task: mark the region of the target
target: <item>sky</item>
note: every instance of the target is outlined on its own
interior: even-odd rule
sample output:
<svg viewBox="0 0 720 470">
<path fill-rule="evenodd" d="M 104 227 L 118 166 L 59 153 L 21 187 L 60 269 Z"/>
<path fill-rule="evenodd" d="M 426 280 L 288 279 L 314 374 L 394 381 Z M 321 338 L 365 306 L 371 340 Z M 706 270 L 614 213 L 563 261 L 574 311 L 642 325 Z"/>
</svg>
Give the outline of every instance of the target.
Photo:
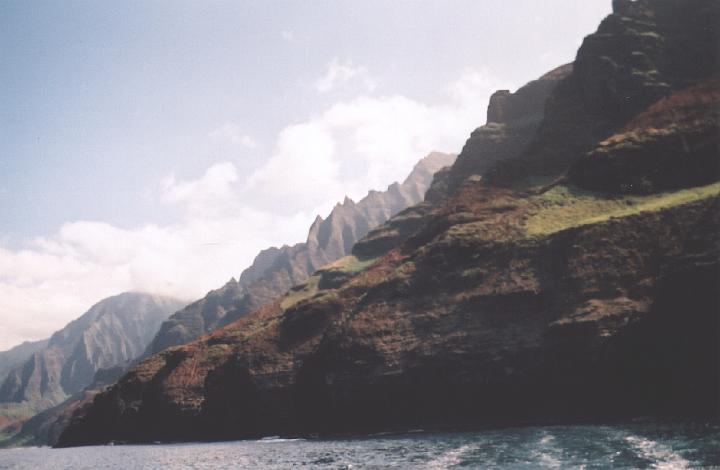
<svg viewBox="0 0 720 470">
<path fill-rule="evenodd" d="M 324 215 L 346 195 L 358 201 L 371 189 L 381 190 L 406 176 L 419 159 L 433 150 L 458 153 L 472 130 L 484 123 L 488 97 L 495 89 L 514 89 L 559 65 L 572 61 L 583 37 L 591 33 L 610 10 L 610 0 L 401 0 L 225 1 L 209 0 L 75 1 L 4 0 L 0 6 L 0 351 L 23 341 L 45 338 L 103 298 L 128 290 L 153 292 L 193 300 L 239 275 L 261 249 L 304 241 L 314 216 Z"/>
</svg>

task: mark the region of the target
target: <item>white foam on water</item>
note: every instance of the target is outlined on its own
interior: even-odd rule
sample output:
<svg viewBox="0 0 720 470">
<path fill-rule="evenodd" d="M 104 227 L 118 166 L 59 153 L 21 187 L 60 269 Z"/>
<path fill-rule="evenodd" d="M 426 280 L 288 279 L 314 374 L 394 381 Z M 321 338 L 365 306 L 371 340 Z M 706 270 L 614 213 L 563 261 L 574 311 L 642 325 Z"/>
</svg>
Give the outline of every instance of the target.
<svg viewBox="0 0 720 470">
<path fill-rule="evenodd" d="M 633 435 L 625 436 L 625 440 L 637 450 L 640 457 L 653 461 L 653 468 L 664 470 L 689 469 L 693 468 L 693 464 L 684 458 L 679 454 L 666 446 L 653 440 Z"/>
<path fill-rule="evenodd" d="M 306 439 L 298 438 L 282 438 L 274 436 L 269 436 L 271 437 L 264 437 L 254 442 L 263 443 L 277 443 L 292 442 L 303 441 Z"/>
<path fill-rule="evenodd" d="M 464 445 L 462 446 L 448 451 L 428 463 L 426 468 L 431 469 L 446 469 L 461 463 L 461 456 L 474 448 L 474 446 L 468 445 Z"/>
<path fill-rule="evenodd" d="M 536 463 L 545 468 L 561 468 L 562 462 L 557 454 L 561 451 L 554 445 L 555 437 L 546 433 L 538 442 L 540 449 L 533 451 L 533 456 L 536 460 Z"/>
</svg>

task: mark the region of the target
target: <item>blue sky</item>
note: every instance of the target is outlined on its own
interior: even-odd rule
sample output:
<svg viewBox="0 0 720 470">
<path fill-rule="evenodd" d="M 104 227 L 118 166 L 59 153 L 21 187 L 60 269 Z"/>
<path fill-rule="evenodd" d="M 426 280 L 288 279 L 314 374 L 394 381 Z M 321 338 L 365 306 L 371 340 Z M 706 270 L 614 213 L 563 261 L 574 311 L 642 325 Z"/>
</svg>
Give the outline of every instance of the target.
<svg viewBox="0 0 720 470">
<path fill-rule="evenodd" d="M 130 289 L 197 296 L 243 270 L 258 250 L 269 245 L 303 241 L 309 222 L 347 194 L 356 199 L 406 176 L 414 162 L 432 150 L 458 152 L 472 129 L 483 123 L 488 94 L 497 88 L 514 88 L 573 58 L 583 36 L 593 32 L 610 9 L 610 0 L 402 1 L 8 1 L 0 2 L 0 263 L 0 348 L 19 341 L 46 336 L 104 296 Z M 13 325 L 18 317 L 36 320 L 19 328 Z M 217 248 L 201 248 L 209 242 L 222 244 Z"/>
</svg>

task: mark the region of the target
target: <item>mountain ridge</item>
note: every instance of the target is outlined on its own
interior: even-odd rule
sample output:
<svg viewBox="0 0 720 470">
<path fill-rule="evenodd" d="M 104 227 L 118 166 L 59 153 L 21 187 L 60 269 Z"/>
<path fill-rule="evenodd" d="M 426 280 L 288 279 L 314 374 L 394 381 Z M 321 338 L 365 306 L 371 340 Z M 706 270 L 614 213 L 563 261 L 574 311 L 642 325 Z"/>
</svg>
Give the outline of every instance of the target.
<svg viewBox="0 0 720 470">
<path fill-rule="evenodd" d="M 392 183 L 385 192 L 371 190 L 361 201 L 355 202 L 346 196 L 342 203 L 338 202 L 325 220 L 318 215 L 310 228 L 305 242 L 279 248 L 273 247 L 261 251 L 250 266 L 243 271 L 237 280 L 233 278 L 221 288 L 210 292 L 201 300 L 194 302 L 175 314 L 162 325 L 158 333 L 146 350 L 144 357 L 170 347 L 185 343 L 201 335 L 233 321 L 241 316 L 265 305 L 284 293 L 293 286 L 306 280 L 315 270 L 348 254 L 353 244 L 371 229 L 406 207 L 422 200 L 435 172 L 453 162 L 456 156 L 439 152 L 433 152 L 415 164 L 411 172 L 402 183 Z"/>
</svg>

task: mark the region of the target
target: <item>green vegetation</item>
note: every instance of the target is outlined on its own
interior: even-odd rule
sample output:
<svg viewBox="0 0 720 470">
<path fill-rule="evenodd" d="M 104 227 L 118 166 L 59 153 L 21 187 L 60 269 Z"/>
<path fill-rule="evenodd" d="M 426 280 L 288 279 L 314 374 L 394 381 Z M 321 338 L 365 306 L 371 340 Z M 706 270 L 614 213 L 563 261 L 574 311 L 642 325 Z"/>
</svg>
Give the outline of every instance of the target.
<svg viewBox="0 0 720 470">
<path fill-rule="evenodd" d="M 16 434 L 8 433 L 0 433 L 0 448 L 20 447 L 26 445 L 30 444 L 32 438 L 28 436 L 21 437 Z"/>
<path fill-rule="evenodd" d="M 4 418 L 10 420 L 26 419 L 46 409 L 56 405 L 67 399 L 67 395 L 60 393 L 54 393 L 51 397 L 47 398 L 30 401 L 26 401 L 15 403 L 4 403 L 0 404 L 0 418 Z"/>
<path fill-rule="evenodd" d="M 334 272 L 354 274 L 362 271 L 374 264 L 378 258 L 369 258 L 365 259 L 359 258 L 353 255 L 348 255 L 330 264 L 325 266 L 303 284 L 293 287 L 285 296 L 281 301 L 280 305 L 283 310 L 287 310 L 299 302 L 305 300 L 315 297 L 320 293 L 319 284 L 324 273 L 330 273 Z M 330 295 L 326 291 L 323 295 Z"/>
<path fill-rule="evenodd" d="M 281 301 L 281 309 L 286 310 L 301 301 L 312 297 L 318 292 L 318 284 L 320 280 L 320 275 L 315 275 L 309 277 L 306 283 L 292 288 Z"/>
<path fill-rule="evenodd" d="M 529 235 L 545 235 L 557 232 L 572 227 L 602 222 L 614 217 L 623 217 L 647 211 L 656 211 L 720 195 L 720 182 L 711 185 L 644 196 L 633 196 L 611 197 L 598 193 L 591 192 L 565 186 L 558 186 L 535 198 L 535 202 L 539 204 L 539 209 L 529 218 L 525 221 L 524 228 Z"/>
<path fill-rule="evenodd" d="M 377 258 L 373 258 L 361 259 L 353 255 L 349 255 L 342 258 L 327 266 L 326 269 L 333 269 L 348 273 L 356 273 L 364 270 L 376 262 Z"/>
<path fill-rule="evenodd" d="M 557 173 L 556 174 L 544 175 L 533 175 L 522 178 L 512 184 L 513 189 L 520 190 L 528 189 L 541 188 L 547 186 L 556 181 L 561 174 Z"/>
</svg>

